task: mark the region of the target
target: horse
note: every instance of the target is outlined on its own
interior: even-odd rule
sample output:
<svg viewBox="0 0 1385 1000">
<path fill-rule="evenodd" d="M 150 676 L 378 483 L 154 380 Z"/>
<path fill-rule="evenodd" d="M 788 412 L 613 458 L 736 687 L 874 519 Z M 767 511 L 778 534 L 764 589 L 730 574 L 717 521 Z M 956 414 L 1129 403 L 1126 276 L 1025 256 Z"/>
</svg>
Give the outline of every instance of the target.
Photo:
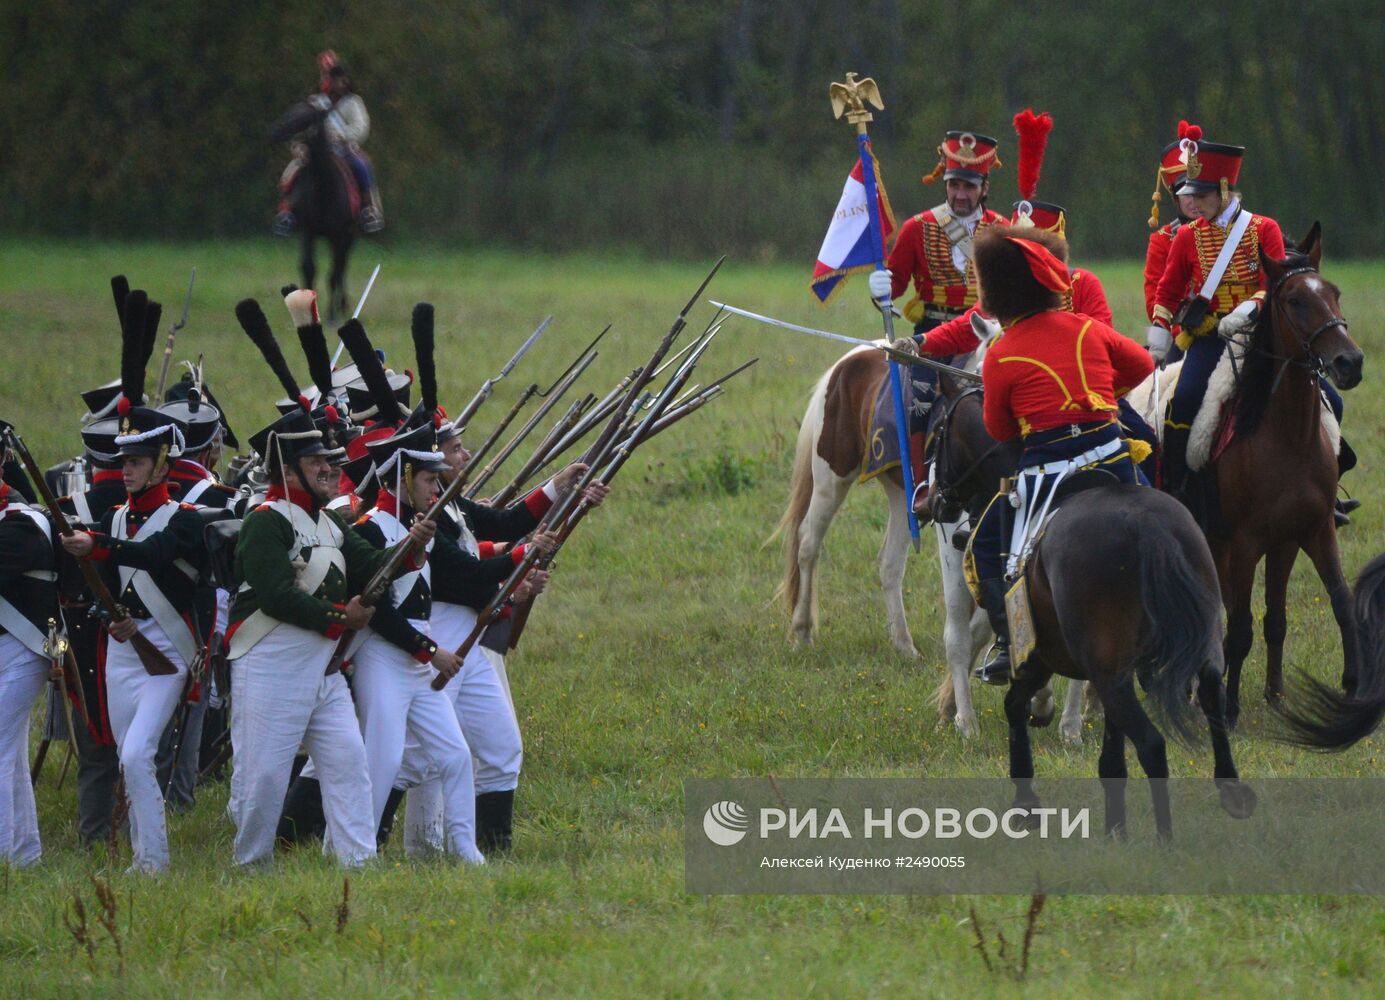
<svg viewBox="0 0 1385 1000">
<path fill-rule="evenodd" d="M 859 481 L 859 472 L 872 444 L 868 439 L 873 405 L 888 370 L 884 353 L 869 347 L 856 347 L 834 363 L 813 387 L 797 439 L 788 505 L 767 542 L 781 536 L 785 543 L 785 568 L 780 590 L 790 617 L 789 641 L 794 644 L 811 643 L 818 621 L 817 574 L 825 534 L 852 486 Z M 951 541 L 963 525 L 959 520 L 934 519 L 946 610 L 944 640 L 949 671 L 936 699 L 941 719 L 952 721 L 964 739 L 979 732 L 970 692 L 970 671 L 979 653 L 993 637 L 984 613 L 977 608 L 964 582 L 961 554 Z M 892 647 L 907 660 L 919 659 L 905 616 L 903 586 L 909 543 L 906 502 L 901 471 L 896 467 L 877 476 L 886 495 L 888 519 L 878 558 L 879 577 L 884 595 L 888 634 Z M 1068 742 L 1081 742 L 1081 693 L 1074 685 L 1065 703 L 1061 731 Z M 1053 718 L 1052 695 L 1040 697 L 1034 711 L 1034 725 L 1044 725 Z M 979 319 L 972 322 L 983 345 L 996 331 Z"/>
<path fill-rule="evenodd" d="M 1289 576 L 1300 549 L 1307 553 L 1328 593 L 1343 645 L 1342 686 L 1349 691 L 1356 682 L 1359 659 L 1351 592 L 1342 571 L 1333 513 L 1338 484 L 1338 466 L 1334 444 L 1322 422 L 1323 401 L 1318 383 L 1325 372 L 1340 390 L 1351 389 L 1361 381 L 1364 354 L 1350 337 L 1339 303 L 1339 289 L 1319 275 L 1322 249 L 1321 226 L 1315 222 L 1306 239 L 1282 261 L 1260 255 L 1269 288 L 1257 322 L 1249 337 L 1234 404 L 1234 437 L 1190 483 L 1190 503 L 1205 512 L 1201 518 L 1217 568 L 1222 598 L 1228 613 L 1226 649 L 1228 721 L 1234 728 L 1240 713 L 1239 689 L 1242 666 L 1253 644 L 1251 598 L 1257 565 L 1266 561 L 1264 633 L 1267 667 L 1264 697 L 1273 705 L 1283 698 L 1283 647 L 1287 629 L 1286 605 Z"/>
<path fill-rule="evenodd" d="M 346 272 L 350 251 L 356 235 L 356 222 L 351 203 L 349 170 L 332 151 L 324 127 L 325 111 L 307 101 L 297 104 L 282 116 L 270 132 L 273 142 L 295 140 L 304 143 L 308 152 L 306 165 L 295 176 L 289 198 L 301 237 L 300 263 L 303 287 L 314 288 L 316 270 L 314 246 L 317 239 L 327 239 L 333 251 L 327 314 L 329 322 L 347 313 Z"/>
<path fill-rule="evenodd" d="M 1063 499 L 1021 571 L 1032 612 L 1034 647 L 1007 691 L 1004 704 L 1009 733 L 1009 771 L 1016 790 L 1015 808 L 1038 808 L 1028 718 L 1032 697 L 1058 675 L 1089 683 L 1104 711 L 1104 735 L 1097 773 L 1105 780 L 1107 833 L 1125 834 L 1126 739 L 1134 745 L 1141 767 L 1150 779 L 1158 837 L 1172 836 L 1166 741 L 1141 704 L 1134 687 L 1137 676 L 1159 713 L 1181 736 L 1189 733 L 1189 694 L 1194 689 L 1211 734 L 1215 777 L 1224 811 L 1239 819 L 1254 813 L 1255 793 L 1239 779 L 1230 748 L 1225 709 L 1221 615 L 1217 570 L 1207 541 L 1187 508 L 1170 496 L 1147 487 L 1116 484 L 1108 473 L 1074 474 L 1111 483 L 1075 492 Z M 982 421 L 981 389 L 963 391 L 946 375 L 939 380 L 939 398 L 947 408 L 935 473 L 939 502 L 978 511 L 995 491 L 991 472 L 1007 460 L 1012 474 L 1017 456 L 989 437 Z"/>
</svg>

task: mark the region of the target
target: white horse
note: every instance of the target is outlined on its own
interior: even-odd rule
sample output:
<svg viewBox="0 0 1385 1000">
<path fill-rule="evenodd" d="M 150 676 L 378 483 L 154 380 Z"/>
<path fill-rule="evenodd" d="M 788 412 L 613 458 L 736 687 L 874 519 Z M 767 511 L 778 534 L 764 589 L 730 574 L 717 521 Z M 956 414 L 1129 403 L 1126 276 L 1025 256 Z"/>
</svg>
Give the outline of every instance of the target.
<svg viewBox="0 0 1385 1000">
<path fill-rule="evenodd" d="M 881 382 L 889 375 L 884 354 L 869 347 L 854 347 L 821 376 L 811 393 L 797 440 L 789 502 L 771 539 L 783 534 L 787 556 L 781 589 L 791 620 L 788 640 L 794 644 L 811 642 L 818 623 L 817 574 L 825 534 L 850 489 L 858 481 L 863 459 L 868 455 L 871 414 Z M 951 541 L 964 522 L 935 525 L 946 612 L 944 635 L 948 672 L 934 697 L 942 720 L 952 720 L 964 739 L 976 735 L 978 728 L 970 690 L 971 671 L 981 651 L 994 639 L 985 615 L 975 604 L 964 578 L 961 553 Z M 905 493 L 898 469 L 876 476 L 886 495 L 888 519 L 877 562 L 884 598 L 888 635 L 893 649 L 910 660 L 920 659 L 905 617 L 903 586 L 909 543 Z M 1081 743 L 1082 685 L 1071 681 L 1059 730 L 1066 741 Z M 967 367 L 977 371 L 986 346 L 1000 328 L 973 315 L 973 324 L 982 343 Z M 1036 725 L 1050 722 L 1055 710 L 1051 689 L 1045 688 L 1035 697 L 1031 713 Z"/>
</svg>

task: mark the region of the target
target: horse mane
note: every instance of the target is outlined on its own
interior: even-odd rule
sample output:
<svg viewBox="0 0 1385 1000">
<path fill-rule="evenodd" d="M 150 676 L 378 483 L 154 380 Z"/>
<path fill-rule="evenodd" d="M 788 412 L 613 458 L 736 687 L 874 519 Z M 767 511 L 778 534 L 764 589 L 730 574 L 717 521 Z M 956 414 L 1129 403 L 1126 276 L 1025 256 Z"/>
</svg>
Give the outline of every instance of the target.
<svg viewBox="0 0 1385 1000">
<path fill-rule="evenodd" d="M 1267 298 L 1251 331 L 1246 352 L 1240 364 L 1239 393 L 1240 398 L 1236 411 L 1236 434 L 1249 436 L 1257 430 L 1269 407 L 1270 395 L 1277 373 L 1273 311 Z M 1310 258 L 1291 243 L 1286 243 L 1286 256 L 1282 263 L 1289 269 L 1313 266 Z"/>
</svg>

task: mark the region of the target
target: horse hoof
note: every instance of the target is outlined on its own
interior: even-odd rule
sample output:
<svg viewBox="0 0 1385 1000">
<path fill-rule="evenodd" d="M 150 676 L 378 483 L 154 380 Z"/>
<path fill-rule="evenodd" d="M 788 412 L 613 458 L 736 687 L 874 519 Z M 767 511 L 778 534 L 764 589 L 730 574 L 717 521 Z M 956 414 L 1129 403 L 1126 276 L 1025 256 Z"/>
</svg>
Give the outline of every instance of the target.
<svg viewBox="0 0 1385 1000">
<path fill-rule="evenodd" d="M 1227 814 L 1236 819 L 1246 819 L 1254 814 L 1258 800 L 1252 788 L 1246 783 L 1239 781 L 1227 781 L 1220 786 L 1220 794 L 1222 807 Z"/>
<path fill-rule="evenodd" d="M 811 645 L 812 641 L 812 636 L 811 632 L 795 629 L 791 629 L 786 636 L 786 640 L 789 645 L 793 647 L 798 647 Z"/>
<path fill-rule="evenodd" d="M 1057 702 L 1051 699 L 1044 706 L 1040 707 L 1031 702 L 1028 724 L 1031 728 L 1045 728 L 1052 723 L 1057 713 Z"/>
<path fill-rule="evenodd" d="M 1284 694 L 1282 690 L 1273 690 L 1267 688 L 1264 693 L 1266 702 L 1273 707 L 1281 704 L 1284 700 Z"/>
<path fill-rule="evenodd" d="M 897 643 L 893 644 L 893 648 L 897 655 L 908 661 L 917 661 L 922 659 L 921 654 L 910 641 L 909 643 Z"/>
<path fill-rule="evenodd" d="M 1080 727 L 1076 728 L 1070 727 L 1060 727 L 1060 736 L 1064 744 L 1073 747 L 1079 747 L 1083 745 L 1083 739 Z"/>
<path fill-rule="evenodd" d="M 954 723 L 958 732 L 962 739 L 967 740 L 974 739 L 978 734 L 978 725 L 975 715 L 967 716 L 958 715 L 954 720 Z"/>
</svg>

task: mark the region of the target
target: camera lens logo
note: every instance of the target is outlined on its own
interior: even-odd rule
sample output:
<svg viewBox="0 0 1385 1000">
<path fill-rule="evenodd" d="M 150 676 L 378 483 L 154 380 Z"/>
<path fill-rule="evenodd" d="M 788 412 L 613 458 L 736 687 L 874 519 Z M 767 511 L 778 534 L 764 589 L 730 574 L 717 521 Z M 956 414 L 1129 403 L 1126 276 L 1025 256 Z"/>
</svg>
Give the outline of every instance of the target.
<svg viewBox="0 0 1385 1000">
<path fill-rule="evenodd" d="M 724 847 L 735 845 L 745 837 L 749 827 L 749 821 L 746 811 L 736 802 L 727 800 L 714 804 L 705 813 L 703 823 L 704 833 L 714 844 Z"/>
</svg>

